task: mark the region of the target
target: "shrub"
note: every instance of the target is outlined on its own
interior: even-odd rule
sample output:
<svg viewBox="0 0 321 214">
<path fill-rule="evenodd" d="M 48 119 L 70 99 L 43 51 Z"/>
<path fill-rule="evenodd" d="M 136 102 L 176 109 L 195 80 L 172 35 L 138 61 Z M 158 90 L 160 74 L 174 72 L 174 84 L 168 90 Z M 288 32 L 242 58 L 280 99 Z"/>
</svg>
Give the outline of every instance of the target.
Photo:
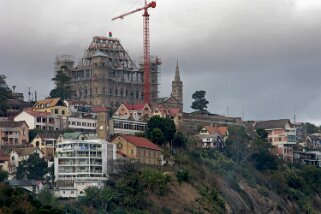
<svg viewBox="0 0 321 214">
<path fill-rule="evenodd" d="M 189 172 L 185 169 L 181 170 L 179 170 L 176 172 L 176 176 L 179 183 L 181 184 L 183 182 L 188 182 L 190 177 L 190 176 Z"/>
</svg>

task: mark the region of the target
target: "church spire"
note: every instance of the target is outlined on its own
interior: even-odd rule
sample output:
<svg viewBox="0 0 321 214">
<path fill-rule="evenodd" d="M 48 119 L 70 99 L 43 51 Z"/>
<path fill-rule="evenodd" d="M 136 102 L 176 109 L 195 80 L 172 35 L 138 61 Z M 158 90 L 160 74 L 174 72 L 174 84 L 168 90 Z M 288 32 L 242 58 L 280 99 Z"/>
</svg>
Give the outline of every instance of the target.
<svg viewBox="0 0 321 214">
<path fill-rule="evenodd" d="M 180 78 L 179 70 L 178 59 L 177 61 L 176 69 L 175 76 L 175 80 L 176 82 L 180 82 L 181 81 Z"/>
</svg>

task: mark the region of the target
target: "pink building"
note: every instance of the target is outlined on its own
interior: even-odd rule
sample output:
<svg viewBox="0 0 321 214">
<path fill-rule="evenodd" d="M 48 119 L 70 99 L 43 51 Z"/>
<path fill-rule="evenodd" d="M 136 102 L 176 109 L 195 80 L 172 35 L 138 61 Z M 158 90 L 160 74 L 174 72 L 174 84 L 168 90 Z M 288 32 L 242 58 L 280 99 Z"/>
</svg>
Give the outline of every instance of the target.
<svg viewBox="0 0 321 214">
<path fill-rule="evenodd" d="M 284 161 L 287 162 L 293 163 L 293 147 L 296 143 L 297 142 L 296 137 L 296 130 L 291 123 L 289 119 L 281 119 L 279 120 L 260 121 L 255 124 L 255 130 L 261 129 L 265 129 L 268 133 L 268 139 L 271 144 L 276 147 L 277 151 L 277 154 L 282 156 Z"/>
<path fill-rule="evenodd" d="M 13 121 L 0 121 L 0 144 L 19 145 L 25 145 L 30 142 L 29 141 L 29 132 L 28 130 L 29 128 L 26 122 L 24 121 L 17 122 Z"/>
</svg>

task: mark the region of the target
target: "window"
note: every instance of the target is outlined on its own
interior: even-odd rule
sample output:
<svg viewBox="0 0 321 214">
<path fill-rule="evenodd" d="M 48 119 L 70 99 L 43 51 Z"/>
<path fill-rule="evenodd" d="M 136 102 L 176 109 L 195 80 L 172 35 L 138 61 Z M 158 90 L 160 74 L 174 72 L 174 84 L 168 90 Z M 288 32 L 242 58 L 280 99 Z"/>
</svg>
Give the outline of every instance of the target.
<svg viewBox="0 0 321 214">
<path fill-rule="evenodd" d="M 66 114 L 65 113 L 64 109 L 63 111 L 62 109 L 62 115 Z"/>
<path fill-rule="evenodd" d="M 134 155 L 134 151 L 135 150 L 131 149 L 131 155 Z"/>
<path fill-rule="evenodd" d="M 58 114 L 58 109 L 55 109 L 55 114 Z"/>
</svg>

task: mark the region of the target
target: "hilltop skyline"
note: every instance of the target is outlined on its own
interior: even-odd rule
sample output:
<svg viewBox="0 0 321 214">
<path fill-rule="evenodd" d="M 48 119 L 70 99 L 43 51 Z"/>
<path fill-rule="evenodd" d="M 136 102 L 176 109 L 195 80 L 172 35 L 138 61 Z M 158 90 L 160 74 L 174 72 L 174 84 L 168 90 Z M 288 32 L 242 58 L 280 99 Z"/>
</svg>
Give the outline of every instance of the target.
<svg viewBox="0 0 321 214">
<path fill-rule="evenodd" d="M 206 97 L 209 102 L 208 109 L 211 113 L 226 114 L 228 106 L 230 116 L 242 117 L 243 111 L 245 120 L 257 120 L 287 118 L 292 119 L 295 113 L 298 121 L 308 121 L 321 124 L 321 83 L 321 44 L 318 40 L 321 35 L 320 25 L 321 21 L 321 4 L 316 0 L 269 1 L 259 2 L 252 0 L 245 0 L 241 2 L 234 0 L 221 1 L 215 0 L 195 1 L 175 1 L 163 0 L 157 2 L 157 7 L 150 10 L 151 40 L 151 53 L 162 58 L 160 96 L 169 96 L 170 86 L 175 74 L 176 61 L 179 61 L 180 72 L 184 87 L 184 111 L 191 112 L 192 93 L 197 90 L 207 91 Z M 35 0 L 26 1 L 10 0 L 3 0 L 0 10 L 0 26 L 2 30 L 0 37 L 0 64 L 1 74 L 7 75 L 7 82 L 10 87 L 16 85 L 16 91 L 23 92 L 27 99 L 28 86 L 37 91 L 39 99 L 43 99 L 54 86 L 51 79 L 54 75 L 54 60 L 57 55 L 68 54 L 80 59 L 94 35 L 106 35 L 109 31 L 113 32 L 113 36 L 120 39 L 124 47 L 137 63 L 143 54 L 142 37 L 143 20 L 141 14 L 134 14 L 121 21 L 111 21 L 112 17 L 144 5 L 142 0 L 126 0 L 120 1 L 102 0 L 88 1 L 90 0 L 73 1 L 51 0 L 47 1 Z"/>
</svg>

